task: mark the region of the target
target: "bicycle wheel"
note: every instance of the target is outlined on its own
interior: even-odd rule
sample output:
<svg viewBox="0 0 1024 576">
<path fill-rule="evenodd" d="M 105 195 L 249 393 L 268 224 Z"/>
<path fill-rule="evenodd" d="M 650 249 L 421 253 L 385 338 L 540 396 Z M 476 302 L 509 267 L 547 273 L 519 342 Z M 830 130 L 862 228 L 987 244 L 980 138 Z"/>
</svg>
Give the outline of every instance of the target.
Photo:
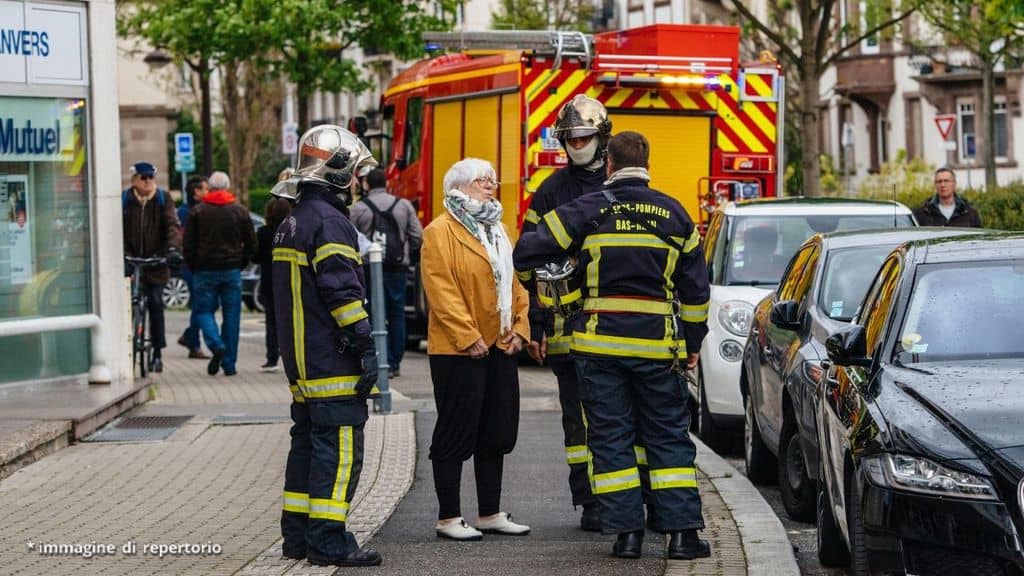
<svg viewBox="0 0 1024 576">
<path fill-rule="evenodd" d="M 141 378 L 145 378 L 147 374 L 148 362 L 145 338 L 145 326 L 146 312 L 145 305 L 143 302 L 136 310 L 136 318 L 134 319 L 133 348 L 133 363 L 138 365 Z"/>
</svg>

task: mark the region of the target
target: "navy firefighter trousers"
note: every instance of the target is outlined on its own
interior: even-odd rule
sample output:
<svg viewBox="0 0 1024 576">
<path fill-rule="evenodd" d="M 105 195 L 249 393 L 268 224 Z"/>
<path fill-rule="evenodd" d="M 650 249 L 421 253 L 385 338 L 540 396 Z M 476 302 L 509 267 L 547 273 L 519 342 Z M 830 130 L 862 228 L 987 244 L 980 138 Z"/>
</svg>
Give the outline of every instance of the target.
<svg viewBox="0 0 1024 576">
<path fill-rule="evenodd" d="M 670 369 L 672 362 L 638 358 L 577 355 L 575 361 L 580 383 L 580 393 L 587 423 L 587 439 L 592 458 L 589 474 L 593 493 L 597 499 L 603 534 L 618 534 L 645 528 L 644 500 L 648 513 L 646 525 L 653 530 L 664 533 L 704 528 L 694 462 L 696 449 L 688 434 L 689 414 L 686 408 L 688 395 L 683 377 Z M 647 466 L 650 486 L 648 494 L 643 494 L 641 468 Z"/>
</svg>

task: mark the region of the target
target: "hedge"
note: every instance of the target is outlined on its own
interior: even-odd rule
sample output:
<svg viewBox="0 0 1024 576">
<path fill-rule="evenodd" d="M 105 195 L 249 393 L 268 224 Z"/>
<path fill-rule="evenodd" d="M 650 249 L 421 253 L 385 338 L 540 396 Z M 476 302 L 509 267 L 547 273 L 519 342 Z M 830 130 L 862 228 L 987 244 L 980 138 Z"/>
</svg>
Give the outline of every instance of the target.
<svg viewBox="0 0 1024 576">
<path fill-rule="evenodd" d="M 249 209 L 253 212 L 262 215 L 264 214 L 266 204 L 270 197 L 269 193 L 271 188 L 269 187 L 254 187 L 249 190 L 250 197 L 249 202 Z"/>
</svg>

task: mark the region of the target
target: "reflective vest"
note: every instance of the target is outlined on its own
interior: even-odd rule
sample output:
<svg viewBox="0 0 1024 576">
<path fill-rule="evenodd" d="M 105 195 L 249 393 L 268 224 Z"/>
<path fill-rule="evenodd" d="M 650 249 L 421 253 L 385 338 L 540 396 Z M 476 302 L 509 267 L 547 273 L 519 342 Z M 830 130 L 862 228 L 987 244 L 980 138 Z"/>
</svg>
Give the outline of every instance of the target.
<svg viewBox="0 0 1024 576">
<path fill-rule="evenodd" d="M 273 247 L 273 273 L 274 304 L 281 357 L 296 401 L 317 400 L 338 400 L 354 398 L 356 384 L 362 371 L 360 359 L 343 343 L 342 327 L 369 336 L 370 326 L 364 305 L 364 280 L 356 230 L 346 216 L 332 205 L 328 193 L 316 190 L 303 192 L 297 205 L 275 233 Z"/>
<path fill-rule="evenodd" d="M 664 360 L 697 352 L 707 331 L 709 283 L 698 230 L 678 201 L 649 187 L 643 179 L 627 179 L 608 185 L 620 203 L 614 209 L 601 192 L 588 194 L 548 212 L 540 219 L 534 232 L 521 235 L 514 254 L 516 270 L 526 271 L 567 254 L 579 252 L 584 291 L 584 314 L 573 332 L 570 347 L 574 353 L 599 356 L 636 357 Z M 678 249 L 658 236 L 672 239 Z"/>
</svg>

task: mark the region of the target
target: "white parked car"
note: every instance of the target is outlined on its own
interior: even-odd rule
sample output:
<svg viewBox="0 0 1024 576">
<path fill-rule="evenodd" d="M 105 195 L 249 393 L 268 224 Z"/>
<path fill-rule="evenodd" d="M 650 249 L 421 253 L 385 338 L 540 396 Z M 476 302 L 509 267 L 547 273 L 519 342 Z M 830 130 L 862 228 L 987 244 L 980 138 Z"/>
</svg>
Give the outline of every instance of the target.
<svg viewBox="0 0 1024 576">
<path fill-rule="evenodd" d="M 740 388 L 741 362 L 755 305 L 776 286 L 794 252 L 813 233 L 876 228 L 916 226 L 909 208 L 896 202 L 825 198 L 812 199 L 796 197 L 722 204 L 711 216 L 703 246 L 710 276 L 709 332 L 703 343 L 695 382 L 690 383 L 694 426 L 705 443 L 719 451 L 733 449 L 743 429 L 744 409 Z"/>
</svg>

